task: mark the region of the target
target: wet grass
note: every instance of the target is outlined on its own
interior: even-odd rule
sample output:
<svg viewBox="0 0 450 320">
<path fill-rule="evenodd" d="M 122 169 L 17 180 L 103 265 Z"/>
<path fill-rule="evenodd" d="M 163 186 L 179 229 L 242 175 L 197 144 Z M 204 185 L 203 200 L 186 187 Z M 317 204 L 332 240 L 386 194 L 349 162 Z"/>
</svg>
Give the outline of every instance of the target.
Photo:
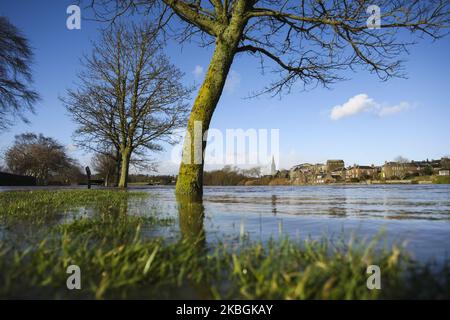
<svg viewBox="0 0 450 320">
<path fill-rule="evenodd" d="M 42 220 L 35 217 L 43 214 L 54 215 L 75 206 L 95 206 L 99 213 L 89 217 L 82 217 L 53 225 L 46 232 L 34 234 L 33 242 L 27 241 L 22 245 L 8 236 L 0 238 L 0 298 L 94 298 L 98 299 L 117 298 L 142 298 L 146 299 L 183 298 L 288 299 L 363 299 L 392 298 L 450 298 L 450 269 L 444 265 L 431 271 L 431 266 L 420 265 L 409 259 L 407 253 L 398 247 L 377 249 L 376 242 L 366 243 L 354 239 L 349 242 L 331 243 L 325 239 L 318 241 L 297 241 L 290 239 L 274 240 L 265 244 L 252 242 L 207 244 L 203 238 L 195 239 L 189 237 L 175 241 L 168 241 L 161 237 L 145 237 L 142 230 L 150 228 L 165 228 L 174 224 L 176 220 L 152 214 L 137 216 L 126 214 L 126 203 L 146 195 L 138 193 L 96 190 L 86 191 L 52 191 L 0 193 L 1 218 L 11 223 L 17 219 L 23 223 L 42 224 Z M 380 267 L 382 275 L 382 290 L 369 290 L 366 285 L 368 266 L 375 264 Z M 81 290 L 68 290 L 65 284 L 69 275 L 66 271 L 69 265 L 78 265 L 81 270 Z M 13 199 L 17 200 L 20 205 L 15 205 Z"/>
<path fill-rule="evenodd" d="M 0 222 L 4 225 L 23 223 L 38 226 L 51 224 L 51 222 L 72 213 L 77 209 L 92 208 L 110 210 L 119 209 L 128 198 L 142 198 L 148 195 L 143 192 L 135 192 L 104 190 L 38 190 L 34 191 L 22 191 L 0 192 Z"/>
</svg>

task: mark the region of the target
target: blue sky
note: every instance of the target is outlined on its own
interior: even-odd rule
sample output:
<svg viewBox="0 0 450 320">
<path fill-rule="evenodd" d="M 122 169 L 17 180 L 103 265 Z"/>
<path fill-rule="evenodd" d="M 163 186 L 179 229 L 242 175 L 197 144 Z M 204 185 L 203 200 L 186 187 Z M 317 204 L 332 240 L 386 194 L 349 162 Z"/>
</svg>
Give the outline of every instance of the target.
<svg viewBox="0 0 450 320">
<path fill-rule="evenodd" d="M 239 55 L 232 66 L 231 78 L 215 112 L 211 126 L 222 130 L 238 128 L 280 129 L 280 160 L 279 167 L 286 168 L 301 162 L 322 162 L 332 158 L 342 159 L 348 164 L 380 164 L 399 155 L 412 159 L 439 158 L 450 153 L 450 92 L 448 77 L 450 69 L 450 36 L 435 43 L 425 39 L 411 49 L 405 67 L 409 79 L 392 79 L 387 82 L 380 82 L 375 76 L 363 71 L 342 73 L 351 80 L 334 84 L 331 90 L 318 88 L 305 92 L 294 92 L 281 98 L 265 96 L 252 99 L 244 99 L 252 92 L 259 89 L 270 80 L 270 76 L 262 77 L 257 69 L 258 61 L 251 56 Z M 26 36 L 35 50 L 34 78 L 36 88 L 43 98 L 36 106 L 36 115 L 30 115 L 31 124 L 16 123 L 9 131 L 0 134 L 0 150 L 4 150 L 12 142 L 14 135 L 28 131 L 40 133 L 56 138 L 70 149 L 73 156 L 79 158 L 82 165 L 89 164 L 89 155 L 72 147 L 72 134 L 76 127 L 70 120 L 58 98 L 68 87 L 73 87 L 82 54 L 90 52 L 91 42 L 97 38 L 99 23 L 83 21 L 81 30 L 67 30 L 66 25 L 66 8 L 73 1 L 57 0 L 0 0 L 0 14 L 8 17 Z M 212 49 L 203 49 L 193 44 L 179 45 L 171 42 L 167 48 L 167 53 L 178 67 L 184 71 L 186 84 L 199 83 L 202 77 L 201 69 L 206 70 Z M 177 165 L 170 162 L 171 152 L 169 147 L 167 151 L 154 156 L 161 161 L 160 173 L 175 173 Z"/>
</svg>

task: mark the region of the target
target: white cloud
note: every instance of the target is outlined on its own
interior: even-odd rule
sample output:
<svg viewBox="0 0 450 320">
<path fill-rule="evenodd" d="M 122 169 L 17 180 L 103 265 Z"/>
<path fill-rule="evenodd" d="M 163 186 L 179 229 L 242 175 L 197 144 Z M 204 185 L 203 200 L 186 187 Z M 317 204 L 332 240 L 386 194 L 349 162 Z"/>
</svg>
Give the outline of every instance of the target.
<svg viewBox="0 0 450 320">
<path fill-rule="evenodd" d="M 192 72 L 195 78 L 198 79 L 202 76 L 204 72 L 204 68 L 201 66 L 200 65 L 196 65 L 193 71 Z"/>
<path fill-rule="evenodd" d="M 380 104 L 366 94 L 363 93 L 356 95 L 343 104 L 334 106 L 331 110 L 330 117 L 333 120 L 337 120 L 342 118 L 356 115 L 363 112 L 371 112 L 381 117 L 387 116 L 398 113 L 405 110 L 409 109 L 411 105 L 407 102 L 404 101 L 392 106 Z"/>
<path fill-rule="evenodd" d="M 337 105 L 332 108 L 330 116 L 332 120 L 337 120 L 341 118 L 351 116 L 370 109 L 375 107 L 376 104 L 373 99 L 369 98 L 367 94 L 358 94 L 350 99 L 342 105 Z"/>
<path fill-rule="evenodd" d="M 230 70 L 227 79 L 225 83 L 224 89 L 229 93 L 233 93 L 239 86 L 241 81 L 241 76 L 238 72 L 234 70 Z"/>
<path fill-rule="evenodd" d="M 408 102 L 401 102 L 397 105 L 391 106 L 385 106 L 380 109 L 378 113 L 379 116 L 386 116 L 401 112 L 402 111 L 409 109 L 411 106 Z"/>
</svg>

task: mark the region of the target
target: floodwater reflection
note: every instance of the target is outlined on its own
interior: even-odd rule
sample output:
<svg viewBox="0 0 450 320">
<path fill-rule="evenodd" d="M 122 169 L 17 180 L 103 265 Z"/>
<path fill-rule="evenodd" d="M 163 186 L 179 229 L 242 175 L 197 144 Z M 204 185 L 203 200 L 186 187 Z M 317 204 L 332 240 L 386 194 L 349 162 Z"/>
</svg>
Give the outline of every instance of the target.
<svg viewBox="0 0 450 320">
<path fill-rule="evenodd" d="M 184 238 L 209 243 L 216 241 L 238 241 L 243 231 L 250 240 L 265 241 L 282 236 L 319 239 L 325 235 L 332 238 L 349 237 L 357 236 L 367 240 L 377 236 L 383 231 L 389 243 L 404 243 L 416 259 L 443 259 L 450 255 L 450 185 L 350 185 L 348 186 L 271 186 L 205 187 L 203 202 L 175 200 L 174 189 L 169 187 L 158 187 L 146 188 L 151 195 L 149 202 L 158 207 L 158 211 L 167 214 L 173 213 L 179 220 L 179 230 Z"/>
<path fill-rule="evenodd" d="M 272 211 L 273 215 L 276 215 L 277 213 L 277 206 L 276 208 L 277 202 L 277 197 L 276 195 L 272 195 L 271 199 L 272 205 Z"/>
<path fill-rule="evenodd" d="M 178 212 L 179 224 L 181 235 L 184 240 L 192 243 L 195 247 L 202 248 L 205 246 L 205 234 L 204 223 L 205 211 L 202 199 L 194 199 L 177 195 L 176 198 L 178 208 Z"/>
<path fill-rule="evenodd" d="M 118 213 L 127 211 L 132 215 L 154 215 L 172 218 L 179 221 L 176 225 L 162 228 L 153 226 L 144 230 L 146 236 L 159 236 L 177 241 L 181 237 L 201 248 L 216 241 L 236 243 L 244 233 L 250 240 L 265 241 L 282 236 L 319 239 L 323 237 L 357 236 L 369 240 L 384 231 L 387 242 L 405 243 L 414 257 L 423 260 L 435 259 L 440 260 L 450 257 L 450 185 L 333 185 L 329 186 L 251 186 L 205 187 L 204 191 L 203 202 L 175 197 L 175 189 L 169 186 L 139 187 L 140 190 L 150 193 L 147 199 L 135 199 L 116 208 L 97 208 L 94 203 L 91 207 L 76 208 L 68 214 L 64 212 L 46 215 L 39 218 L 48 226 L 64 222 L 72 216 L 79 217 L 83 216 L 94 217 L 104 210 L 104 214 L 111 214 L 111 210 Z M 0 238 L 17 230 L 24 233 L 20 225 L 13 228 L 0 229 Z"/>
<path fill-rule="evenodd" d="M 179 225 L 182 241 L 185 241 L 194 248 L 195 255 L 205 257 L 207 253 L 206 246 L 206 234 L 204 225 L 205 213 L 205 208 L 201 199 L 195 199 L 178 195 L 176 197 L 178 212 Z M 189 281 L 189 287 L 190 295 L 200 299 L 211 299 L 211 293 L 208 288 L 211 288 L 211 284 L 208 279 L 202 276 L 200 283 L 192 281 Z"/>
</svg>

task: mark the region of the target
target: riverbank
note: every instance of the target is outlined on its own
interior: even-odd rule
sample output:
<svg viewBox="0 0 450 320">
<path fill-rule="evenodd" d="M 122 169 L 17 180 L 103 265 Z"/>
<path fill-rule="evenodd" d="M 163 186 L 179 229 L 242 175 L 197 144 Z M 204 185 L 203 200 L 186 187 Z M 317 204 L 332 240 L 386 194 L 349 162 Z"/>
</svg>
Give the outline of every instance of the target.
<svg viewBox="0 0 450 320">
<path fill-rule="evenodd" d="M 231 242 L 226 239 L 213 243 L 206 242 L 202 216 L 196 216 L 196 205 L 179 203 L 180 210 L 178 220 L 150 208 L 140 208 L 140 215 L 129 214 L 129 209 L 148 197 L 147 193 L 103 190 L 64 190 L 60 191 L 35 191 L 3 192 L 0 196 L 0 298 L 159 298 L 310 299 L 440 298 L 450 298 L 450 274 L 447 263 L 432 272 L 433 266 L 414 262 L 402 247 L 394 245 L 381 250 L 376 248 L 376 240 L 369 242 L 352 240 L 333 244 L 325 237 L 318 241 L 308 240 L 304 241 L 294 240 L 287 237 L 263 243 L 244 236 L 237 242 Z M 366 285 L 368 276 L 367 267 L 371 265 L 378 265 L 382 272 L 382 290 L 369 290 Z M 67 290 L 66 282 L 70 275 L 66 271 L 70 265 L 79 265 L 81 273 L 81 290 Z M 154 230 L 163 231 L 179 224 L 180 236 L 170 241 L 163 236 L 154 236 Z"/>
<path fill-rule="evenodd" d="M 244 186 L 255 186 L 259 185 L 280 186 L 290 186 L 295 185 L 299 186 L 318 185 L 368 185 L 372 184 L 383 185 L 393 185 L 398 184 L 402 185 L 413 184 L 450 184 L 450 176 L 420 176 L 414 177 L 410 179 L 396 180 L 363 180 L 355 182 L 344 181 L 340 181 L 323 183 L 302 183 L 294 182 L 287 178 L 281 178 L 277 177 L 265 176 L 266 177 L 247 179 L 249 180 L 243 180 L 237 185 Z"/>
</svg>

